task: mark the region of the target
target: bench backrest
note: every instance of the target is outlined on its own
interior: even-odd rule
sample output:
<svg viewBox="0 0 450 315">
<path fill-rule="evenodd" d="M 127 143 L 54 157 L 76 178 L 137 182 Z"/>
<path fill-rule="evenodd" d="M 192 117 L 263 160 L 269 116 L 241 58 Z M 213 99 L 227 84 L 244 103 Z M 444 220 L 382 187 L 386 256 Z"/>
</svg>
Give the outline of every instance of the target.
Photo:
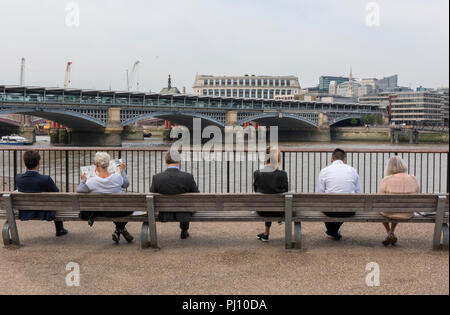
<svg viewBox="0 0 450 315">
<path fill-rule="evenodd" d="M 425 195 L 421 194 L 403 195 L 373 194 L 295 194 L 293 197 L 293 211 L 298 212 L 306 211 L 333 212 L 362 212 L 366 213 L 375 212 L 397 212 L 401 213 L 406 212 L 435 212 L 439 198 L 439 195 Z"/>
</svg>

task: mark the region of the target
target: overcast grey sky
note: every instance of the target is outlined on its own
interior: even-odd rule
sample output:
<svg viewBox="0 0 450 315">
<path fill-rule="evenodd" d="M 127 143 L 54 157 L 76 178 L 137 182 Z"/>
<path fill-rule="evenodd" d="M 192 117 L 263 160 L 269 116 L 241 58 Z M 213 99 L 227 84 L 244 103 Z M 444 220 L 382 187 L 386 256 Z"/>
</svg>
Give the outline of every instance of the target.
<svg viewBox="0 0 450 315">
<path fill-rule="evenodd" d="M 157 91 L 166 85 L 168 73 L 172 74 L 174 83 L 180 89 L 185 85 L 190 92 L 196 74 L 232 75 L 255 74 L 280 75 L 298 75 L 303 87 L 318 85 L 319 75 L 348 75 L 350 64 L 356 77 L 381 77 L 399 73 L 401 85 L 440 87 L 449 85 L 449 0 L 377 0 L 380 7 L 380 27 L 366 26 L 366 4 L 372 1 L 360 0 L 174 0 L 167 1 L 141 0 L 77 0 L 80 7 L 80 27 L 66 27 L 66 0 L 0 0 L 0 84 L 19 84 L 20 57 L 27 58 L 26 85 L 62 86 L 66 61 L 73 61 L 72 87 L 125 90 L 126 84 L 125 69 L 130 68 L 135 60 L 141 60 L 140 80 L 142 89 Z"/>
</svg>

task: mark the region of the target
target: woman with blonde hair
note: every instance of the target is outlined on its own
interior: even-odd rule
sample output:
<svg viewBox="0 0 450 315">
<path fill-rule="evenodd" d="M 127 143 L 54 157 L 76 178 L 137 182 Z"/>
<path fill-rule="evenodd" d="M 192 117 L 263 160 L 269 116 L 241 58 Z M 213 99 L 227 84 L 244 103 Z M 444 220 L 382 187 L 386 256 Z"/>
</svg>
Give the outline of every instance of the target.
<svg viewBox="0 0 450 315">
<path fill-rule="evenodd" d="M 417 178 L 408 174 L 408 168 L 405 162 L 399 156 L 393 156 L 388 163 L 385 172 L 386 177 L 382 180 L 379 192 L 383 194 L 412 194 L 421 192 Z M 398 223 L 383 223 L 388 235 L 386 239 L 382 242 L 384 246 L 395 245 L 398 241 L 398 240 L 394 233 Z M 414 217 L 414 213 L 380 213 L 386 217 L 395 220 L 408 220 Z"/>
<path fill-rule="evenodd" d="M 268 147 L 266 151 L 265 166 L 263 169 L 255 171 L 254 176 L 254 191 L 258 193 L 271 194 L 278 194 L 288 192 L 288 177 L 286 171 L 280 170 L 281 156 L 281 151 L 275 147 Z M 258 235 L 257 238 L 264 242 L 268 242 L 272 222 L 265 222 L 265 232 Z M 265 217 L 281 217 L 285 214 L 281 212 L 259 212 L 258 215 Z"/>
</svg>

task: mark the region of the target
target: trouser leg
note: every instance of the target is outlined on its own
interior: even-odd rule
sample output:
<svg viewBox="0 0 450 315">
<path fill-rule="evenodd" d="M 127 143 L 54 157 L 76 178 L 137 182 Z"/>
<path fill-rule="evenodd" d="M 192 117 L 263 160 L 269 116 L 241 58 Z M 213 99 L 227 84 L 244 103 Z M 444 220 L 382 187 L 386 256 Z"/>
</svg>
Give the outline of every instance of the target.
<svg viewBox="0 0 450 315">
<path fill-rule="evenodd" d="M 64 228 L 63 222 L 61 221 L 54 221 L 55 228 L 57 232 L 63 230 Z"/>
<path fill-rule="evenodd" d="M 121 230 L 125 229 L 126 226 L 128 222 L 114 222 L 114 223 L 116 227 L 116 229 Z"/>
<path fill-rule="evenodd" d="M 265 222 L 265 227 L 271 228 L 270 227 L 272 226 L 272 222 Z"/>
<path fill-rule="evenodd" d="M 327 231 L 331 233 L 332 234 L 336 234 L 339 230 L 343 224 L 342 222 L 326 222 L 325 225 L 327 229 Z"/>
<path fill-rule="evenodd" d="M 325 223 L 326 226 L 328 231 L 332 233 L 337 233 L 343 224 L 342 222 L 329 222 Z M 353 212 L 346 212 L 336 213 L 332 212 L 330 213 L 324 213 L 326 216 L 336 218 L 342 218 L 351 217 L 355 215 L 355 213 Z"/>
<path fill-rule="evenodd" d="M 190 223 L 188 222 L 180 222 L 180 229 L 183 231 L 188 231 L 190 227 Z"/>
</svg>

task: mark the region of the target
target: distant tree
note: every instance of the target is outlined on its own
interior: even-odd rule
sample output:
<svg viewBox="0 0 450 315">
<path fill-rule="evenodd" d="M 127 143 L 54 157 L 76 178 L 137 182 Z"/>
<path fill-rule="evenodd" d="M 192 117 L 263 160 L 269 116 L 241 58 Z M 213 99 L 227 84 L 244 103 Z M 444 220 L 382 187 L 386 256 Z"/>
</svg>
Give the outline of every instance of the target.
<svg viewBox="0 0 450 315">
<path fill-rule="evenodd" d="M 351 123 L 352 126 L 354 126 L 358 125 L 358 120 L 355 118 L 353 118 L 350 123 Z"/>
</svg>

